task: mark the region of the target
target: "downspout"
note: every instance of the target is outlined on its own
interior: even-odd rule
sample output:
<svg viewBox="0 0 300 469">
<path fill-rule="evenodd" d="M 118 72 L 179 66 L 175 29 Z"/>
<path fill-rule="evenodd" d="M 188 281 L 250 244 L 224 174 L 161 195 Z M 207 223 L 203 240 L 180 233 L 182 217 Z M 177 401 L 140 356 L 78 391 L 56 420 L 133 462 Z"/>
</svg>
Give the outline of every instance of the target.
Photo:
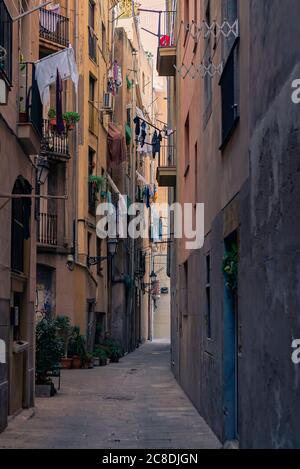
<svg viewBox="0 0 300 469">
<path fill-rule="evenodd" d="M 73 165 L 73 201 L 74 199 L 73 208 L 73 245 L 75 265 L 78 263 L 78 223 L 77 219 L 78 211 L 78 171 L 79 149 L 79 125 L 77 125 L 75 132 L 75 147 Z M 79 0 L 75 0 L 75 45 L 76 63 L 79 64 L 79 52 L 78 48 L 79 46 Z M 79 89 L 75 96 L 75 108 L 77 113 L 79 113 Z M 68 6 L 69 9 L 69 3 Z"/>
</svg>

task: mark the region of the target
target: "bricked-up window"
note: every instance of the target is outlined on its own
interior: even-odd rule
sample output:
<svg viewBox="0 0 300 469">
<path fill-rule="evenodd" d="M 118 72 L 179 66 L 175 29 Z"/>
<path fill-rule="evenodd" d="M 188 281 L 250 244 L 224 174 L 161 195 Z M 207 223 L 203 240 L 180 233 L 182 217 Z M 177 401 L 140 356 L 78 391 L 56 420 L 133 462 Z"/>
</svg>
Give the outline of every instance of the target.
<svg viewBox="0 0 300 469">
<path fill-rule="evenodd" d="M 12 81 L 12 19 L 5 4 L 3 0 L 0 0 L 0 46 L 5 50 L 6 56 L 5 60 L 2 62 L 0 62 L 0 77 L 3 76 L 7 80 L 10 85 Z"/>
<path fill-rule="evenodd" d="M 239 41 L 233 34 L 228 39 L 223 37 L 223 55 L 224 69 L 219 83 L 221 87 L 222 111 L 222 141 L 220 149 L 222 150 L 230 138 L 233 131 L 239 118 L 239 75 L 238 68 L 239 46 Z M 238 9 L 237 0 L 223 0 L 222 7 L 222 14 L 231 26 L 238 17 Z"/>
<path fill-rule="evenodd" d="M 207 338 L 211 339 L 212 335 L 211 330 L 211 258 L 209 253 L 206 257 L 206 316 L 205 314 L 206 324 Z"/>
</svg>

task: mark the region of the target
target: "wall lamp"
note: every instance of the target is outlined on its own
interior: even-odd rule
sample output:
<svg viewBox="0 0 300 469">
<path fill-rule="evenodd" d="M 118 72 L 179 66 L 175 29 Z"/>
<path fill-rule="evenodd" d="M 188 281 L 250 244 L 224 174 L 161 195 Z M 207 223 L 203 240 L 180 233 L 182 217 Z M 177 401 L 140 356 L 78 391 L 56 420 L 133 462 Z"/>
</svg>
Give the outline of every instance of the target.
<svg viewBox="0 0 300 469">
<path fill-rule="evenodd" d="M 153 270 L 150 275 L 150 283 L 143 283 L 142 285 L 142 289 L 144 294 L 148 293 L 148 294 L 152 293 L 152 289 L 154 284 L 157 279 L 157 275 Z M 149 288 L 149 290 L 146 289 Z"/>
<path fill-rule="evenodd" d="M 38 157 L 37 164 L 37 184 L 40 185 L 44 185 L 48 177 L 50 168 L 47 158 L 42 157 Z"/>
<path fill-rule="evenodd" d="M 88 260 L 88 265 L 91 266 L 99 265 L 100 264 L 104 261 L 108 259 L 112 259 L 116 254 L 117 251 L 118 241 L 117 239 L 110 239 L 107 241 L 108 251 L 108 256 L 102 257 L 103 256 L 89 257 Z"/>
</svg>

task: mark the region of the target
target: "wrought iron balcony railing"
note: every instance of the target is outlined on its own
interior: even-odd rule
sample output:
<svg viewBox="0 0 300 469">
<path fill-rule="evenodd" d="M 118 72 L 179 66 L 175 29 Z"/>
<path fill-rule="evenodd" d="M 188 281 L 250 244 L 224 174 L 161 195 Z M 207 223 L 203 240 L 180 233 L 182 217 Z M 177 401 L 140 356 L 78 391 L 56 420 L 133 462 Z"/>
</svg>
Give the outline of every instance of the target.
<svg viewBox="0 0 300 469">
<path fill-rule="evenodd" d="M 47 214 L 49 213 L 39 213 L 38 233 L 37 240 L 39 244 L 50 246 L 58 246 L 57 225 L 57 215 Z"/>
<path fill-rule="evenodd" d="M 31 123 L 40 136 L 42 136 L 42 104 L 38 87 L 35 75 L 35 64 L 31 62 L 24 63 L 20 63 L 19 68 L 19 82 L 20 86 L 19 91 L 19 122 L 25 124 Z"/>
<path fill-rule="evenodd" d="M 70 159 L 69 143 L 68 134 L 66 131 L 62 133 L 58 133 L 55 128 L 55 127 L 51 125 L 50 121 L 47 119 L 43 121 L 43 136 L 41 146 L 41 153 L 49 158 L 56 159 Z"/>
<path fill-rule="evenodd" d="M 56 44 L 60 45 L 64 47 L 68 47 L 69 43 L 69 18 L 48 10 L 44 8 L 40 8 L 40 37 Z"/>
<path fill-rule="evenodd" d="M 161 149 L 159 156 L 158 167 L 175 167 L 176 165 L 176 150 L 175 146 L 167 145 L 163 145 L 162 144 Z"/>
</svg>

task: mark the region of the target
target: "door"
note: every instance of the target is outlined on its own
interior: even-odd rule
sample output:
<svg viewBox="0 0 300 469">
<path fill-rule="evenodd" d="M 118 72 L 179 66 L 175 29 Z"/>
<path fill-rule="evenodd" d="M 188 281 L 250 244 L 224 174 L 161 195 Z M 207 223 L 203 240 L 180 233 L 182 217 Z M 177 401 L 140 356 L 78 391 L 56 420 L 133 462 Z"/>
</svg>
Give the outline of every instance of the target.
<svg viewBox="0 0 300 469">
<path fill-rule="evenodd" d="M 224 429 L 224 441 L 238 440 L 238 300 L 238 287 L 237 282 L 238 260 L 238 249 L 235 235 L 225 242 L 225 257 L 223 269 L 224 273 L 224 337 L 223 360 L 224 392 L 223 397 Z M 226 269 L 226 265 L 231 266 L 231 271 Z M 227 258 L 227 265 L 225 263 Z"/>
</svg>

